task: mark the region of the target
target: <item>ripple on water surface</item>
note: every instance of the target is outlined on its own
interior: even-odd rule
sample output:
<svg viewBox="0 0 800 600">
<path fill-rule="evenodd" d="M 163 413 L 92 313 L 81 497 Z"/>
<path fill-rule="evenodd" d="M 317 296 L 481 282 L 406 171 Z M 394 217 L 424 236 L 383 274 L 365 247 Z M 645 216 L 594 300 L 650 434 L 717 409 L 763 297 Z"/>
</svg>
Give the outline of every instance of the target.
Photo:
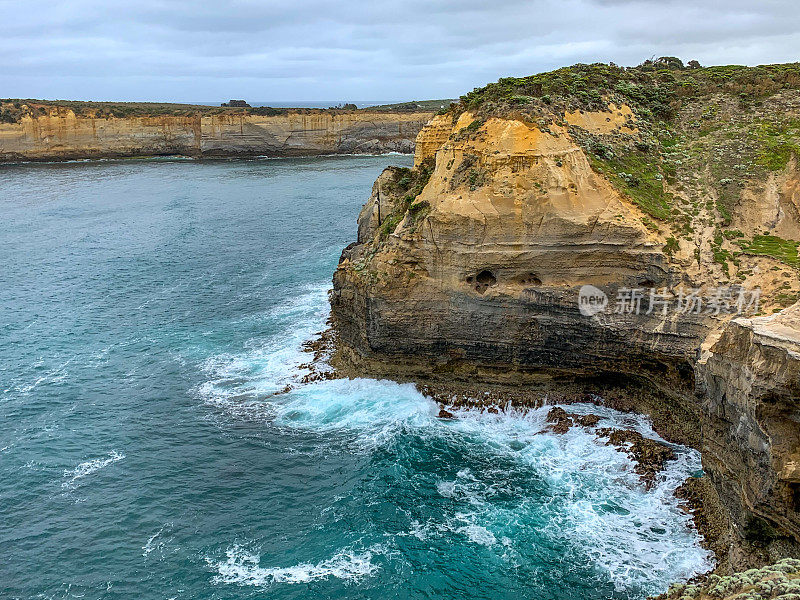
<svg viewBox="0 0 800 600">
<path fill-rule="evenodd" d="M 363 379 L 301 384 L 310 356 L 300 344 L 325 327 L 329 283 L 340 252 L 355 236 L 355 216 L 385 165 L 411 165 L 410 156 L 233 161 L 106 161 L 99 163 L 1 166 L 0 288 L 7 293 L 0 305 L 0 538 L 0 598 L 240 599 L 245 598 L 431 598 L 640 599 L 709 566 L 710 560 L 671 492 L 700 465 L 696 453 L 682 447 L 652 490 L 645 492 L 627 456 L 578 426 L 561 437 L 546 431 L 546 410 L 489 412 L 456 410 L 456 420 L 439 420 L 436 406 L 410 385 Z M 600 414 L 603 426 L 635 428 L 654 438 L 645 419 L 595 407 L 569 407 Z"/>
</svg>

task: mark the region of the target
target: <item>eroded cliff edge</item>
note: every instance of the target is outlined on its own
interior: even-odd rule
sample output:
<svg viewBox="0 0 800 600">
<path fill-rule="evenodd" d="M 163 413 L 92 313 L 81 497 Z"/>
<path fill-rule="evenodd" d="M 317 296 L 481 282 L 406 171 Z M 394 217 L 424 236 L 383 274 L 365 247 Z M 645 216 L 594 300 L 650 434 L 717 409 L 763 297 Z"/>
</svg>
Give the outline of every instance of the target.
<svg viewBox="0 0 800 600">
<path fill-rule="evenodd" d="M 432 120 L 418 136 L 414 169 L 386 169 L 359 215 L 358 239 L 341 254 L 330 302 L 338 344 L 334 362 L 340 372 L 419 381 L 469 393 L 495 386 L 514 397 L 541 401 L 546 393 L 566 398 L 599 391 L 623 406 L 648 413 L 665 436 L 700 448 L 706 471 L 704 497 L 715 550 L 723 569 L 745 567 L 798 553 L 800 537 L 800 407 L 797 242 L 800 238 L 800 171 L 796 163 L 800 141 L 800 70 L 797 65 L 696 69 L 651 64 L 631 70 L 605 65 L 584 65 L 519 80 L 503 80 L 464 96 L 460 105 Z M 606 295 L 606 310 L 580 311 L 579 294 L 589 284 Z M 699 306 L 686 306 L 691 296 L 702 298 Z"/>
<path fill-rule="evenodd" d="M 58 160 L 139 156 L 180 155 L 197 157 L 274 156 L 301 156 L 343 153 L 360 153 L 413 152 L 415 136 L 433 114 L 429 112 L 395 112 L 360 110 L 273 109 L 256 114 L 234 110 L 176 111 L 183 114 L 121 115 L 95 110 L 76 111 L 66 106 L 20 104 L 18 120 L 10 123 L 0 121 L 0 161 Z"/>
</svg>

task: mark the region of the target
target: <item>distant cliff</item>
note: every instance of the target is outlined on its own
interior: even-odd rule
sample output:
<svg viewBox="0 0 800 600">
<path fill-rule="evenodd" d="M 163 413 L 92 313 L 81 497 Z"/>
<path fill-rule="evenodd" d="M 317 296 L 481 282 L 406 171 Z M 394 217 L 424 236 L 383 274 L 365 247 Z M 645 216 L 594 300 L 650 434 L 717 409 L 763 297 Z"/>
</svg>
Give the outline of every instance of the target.
<svg viewBox="0 0 800 600">
<path fill-rule="evenodd" d="M 175 114 L 128 114 L 98 110 L 81 110 L 70 106 L 42 105 L 30 106 L 22 104 L 15 114 L 11 106 L 0 120 L 0 161 L 35 160 L 57 160 L 164 155 L 185 155 L 197 157 L 242 156 L 299 156 L 342 153 L 414 152 L 414 139 L 422 127 L 433 115 L 429 112 L 395 112 L 360 110 L 273 109 L 194 111 L 190 107 Z"/>
</svg>

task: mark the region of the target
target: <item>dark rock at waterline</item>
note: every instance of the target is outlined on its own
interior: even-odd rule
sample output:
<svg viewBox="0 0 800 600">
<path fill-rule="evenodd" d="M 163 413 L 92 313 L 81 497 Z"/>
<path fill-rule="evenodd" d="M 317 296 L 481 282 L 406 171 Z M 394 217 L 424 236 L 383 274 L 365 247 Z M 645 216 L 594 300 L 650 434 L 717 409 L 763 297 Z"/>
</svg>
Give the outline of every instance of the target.
<svg viewBox="0 0 800 600">
<path fill-rule="evenodd" d="M 601 419 L 598 415 L 590 414 L 584 415 L 572 415 L 576 422 L 582 426 L 587 427 L 595 427 Z"/>
<path fill-rule="evenodd" d="M 660 442 L 645 437 L 637 431 L 605 428 L 597 429 L 598 436 L 609 438 L 607 445 L 613 445 L 628 453 L 636 463 L 634 470 L 640 477 L 648 489 L 652 487 L 658 474 L 663 471 L 668 461 L 675 459 L 675 453 L 672 448 Z"/>
<path fill-rule="evenodd" d="M 581 415 L 567 412 L 562 407 L 554 407 L 548 413 L 546 420 L 550 425 L 550 430 L 558 434 L 566 433 L 574 424 L 591 428 L 596 426 L 602 417 L 592 414 Z"/>
<path fill-rule="evenodd" d="M 560 434 L 566 433 L 574 424 L 574 423 L 570 415 L 562 408 L 558 407 L 553 407 L 548 413 L 546 418 L 547 422 L 551 424 L 549 428 L 555 433 Z"/>
</svg>

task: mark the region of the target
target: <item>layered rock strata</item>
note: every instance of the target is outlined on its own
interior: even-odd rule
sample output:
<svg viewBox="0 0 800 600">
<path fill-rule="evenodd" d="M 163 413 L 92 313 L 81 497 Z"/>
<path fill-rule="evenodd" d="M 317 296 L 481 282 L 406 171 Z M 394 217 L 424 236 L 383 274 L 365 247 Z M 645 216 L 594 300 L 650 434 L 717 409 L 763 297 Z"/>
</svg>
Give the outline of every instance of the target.
<svg viewBox="0 0 800 600">
<path fill-rule="evenodd" d="M 691 185 L 703 190 L 702 178 L 662 183 L 666 209 L 621 188 L 620 180 L 634 182 L 634 175 L 604 171 L 605 164 L 586 148 L 621 145 L 644 154 L 651 140 L 629 105 L 611 102 L 605 111 L 566 111 L 543 122 L 509 110 L 478 114 L 463 110 L 435 117 L 418 135 L 414 170 L 390 168 L 380 176 L 358 218 L 358 240 L 345 249 L 335 274 L 331 303 L 338 345 L 333 361 L 342 374 L 382 376 L 421 381 L 434 388 L 473 389 L 543 390 L 555 396 L 563 385 L 578 393 L 619 388 L 632 399 L 626 407 L 649 413 L 664 436 L 700 448 L 711 485 L 702 485 L 716 538 L 715 549 L 724 569 L 759 564 L 799 551 L 800 519 L 798 494 L 800 446 L 798 305 L 773 316 L 753 316 L 780 310 L 800 285 L 791 256 L 765 255 L 754 243 L 777 240 L 776 233 L 800 240 L 796 163 L 792 161 L 766 181 L 749 181 L 733 216 L 718 202 L 697 203 Z M 727 250 L 732 239 L 753 239 L 750 253 Z M 706 299 L 702 306 L 687 306 L 686 289 Z M 761 291 L 759 306 L 740 301 L 755 288 Z M 660 173 L 648 185 L 662 189 Z M 587 292 L 595 304 L 580 305 Z M 727 231 L 732 219 L 741 229 Z"/>
<path fill-rule="evenodd" d="M 702 391 L 703 437 L 702 444 L 703 462 L 725 506 L 729 508 L 737 533 L 763 547 L 764 560 L 774 559 L 767 548 L 773 540 L 788 553 L 791 543 L 781 543 L 780 538 L 800 539 L 800 394 L 800 303 L 771 316 L 734 319 L 723 328 L 721 334 L 710 339 L 697 364 L 698 387 Z"/>
<path fill-rule="evenodd" d="M 122 117 L 77 115 L 68 108 L 48 107 L 46 115 L 25 115 L 16 123 L 0 123 L 0 161 L 49 160 L 165 155 L 182 155 L 199 157 L 267 155 L 272 156 L 300 156 L 341 153 L 358 153 L 413 152 L 415 137 L 432 113 L 414 112 L 400 112 L 321 110 L 281 111 L 278 115 L 230 114 L 183 116 L 138 116 Z"/>
</svg>

